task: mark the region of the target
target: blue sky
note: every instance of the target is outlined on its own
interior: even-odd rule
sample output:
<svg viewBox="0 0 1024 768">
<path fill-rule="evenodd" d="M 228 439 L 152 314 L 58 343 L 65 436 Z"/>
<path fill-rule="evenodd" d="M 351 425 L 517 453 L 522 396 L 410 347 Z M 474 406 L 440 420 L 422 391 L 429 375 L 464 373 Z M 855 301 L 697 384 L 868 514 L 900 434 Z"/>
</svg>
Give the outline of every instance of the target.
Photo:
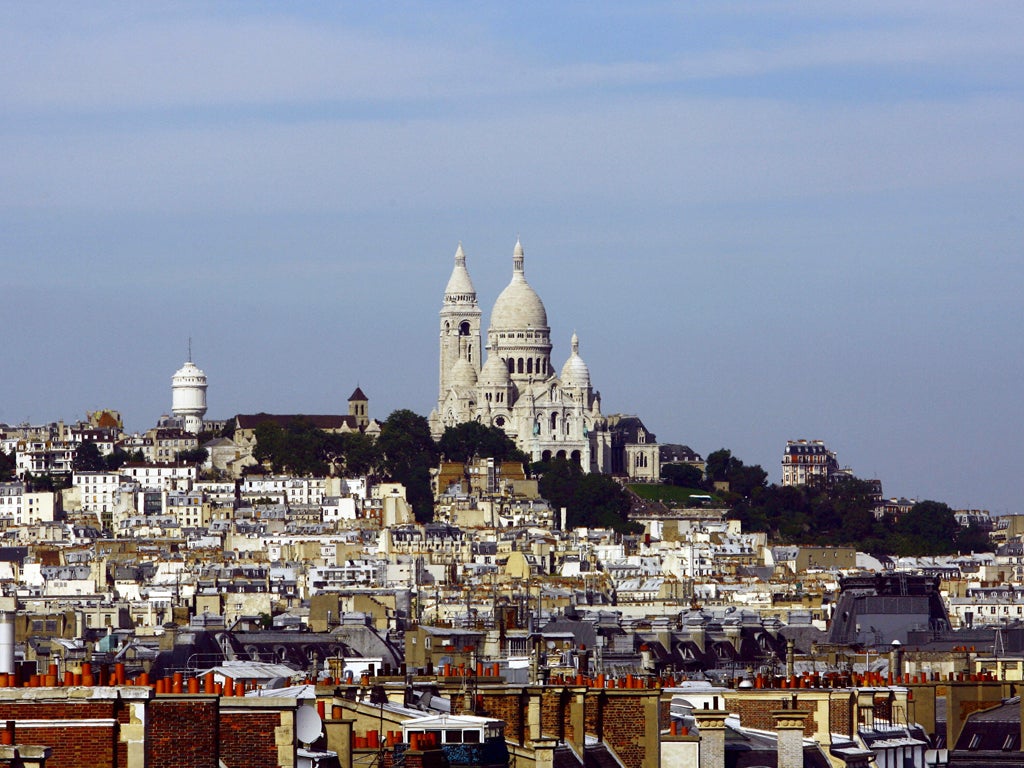
<svg viewBox="0 0 1024 768">
<path fill-rule="evenodd" d="M 399 406 L 427 414 L 436 400 L 436 319 L 456 244 L 462 240 L 485 316 L 509 276 L 516 235 L 525 245 L 527 276 L 547 305 L 559 366 L 576 330 L 606 413 L 637 412 L 662 441 L 683 442 L 704 454 L 723 446 L 777 478 L 785 440 L 820 437 L 862 476 L 881 478 L 886 493 L 1017 513 L 1021 422 L 1024 153 L 1024 17 L 1018 3 L 351 3 L 0 4 L 0 254 L 6 363 L 0 386 L 0 422 L 73 420 L 98 407 L 120 408 L 131 429 L 144 429 L 170 407 L 169 382 L 192 336 L 195 361 L 209 374 L 212 418 L 251 410 L 337 412 L 358 383 L 380 419 Z"/>
</svg>

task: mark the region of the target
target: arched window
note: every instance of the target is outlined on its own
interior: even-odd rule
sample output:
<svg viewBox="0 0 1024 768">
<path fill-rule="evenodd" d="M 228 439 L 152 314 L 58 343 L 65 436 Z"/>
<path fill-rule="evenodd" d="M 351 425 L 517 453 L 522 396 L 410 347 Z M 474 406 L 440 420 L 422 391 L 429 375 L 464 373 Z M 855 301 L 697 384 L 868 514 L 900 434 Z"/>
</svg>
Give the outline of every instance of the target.
<svg viewBox="0 0 1024 768">
<path fill-rule="evenodd" d="M 515 361 L 510 357 L 507 361 L 509 375 L 515 373 Z"/>
<path fill-rule="evenodd" d="M 527 362 L 527 368 L 526 373 L 531 374 L 533 373 L 533 358 L 528 358 L 526 362 Z"/>
<path fill-rule="evenodd" d="M 466 336 L 470 335 L 470 323 L 467 321 L 463 321 L 459 327 L 459 336 Z"/>
<path fill-rule="evenodd" d="M 558 417 L 556 413 L 551 413 L 550 426 L 552 433 L 555 433 L 557 429 L 557 423 Z"/>
<path fill-rule="evenodd" d="M 524 358 L 518 358 L 517 363 L 517 370 L 521 375 L 524 371 Z"/>
</svg>

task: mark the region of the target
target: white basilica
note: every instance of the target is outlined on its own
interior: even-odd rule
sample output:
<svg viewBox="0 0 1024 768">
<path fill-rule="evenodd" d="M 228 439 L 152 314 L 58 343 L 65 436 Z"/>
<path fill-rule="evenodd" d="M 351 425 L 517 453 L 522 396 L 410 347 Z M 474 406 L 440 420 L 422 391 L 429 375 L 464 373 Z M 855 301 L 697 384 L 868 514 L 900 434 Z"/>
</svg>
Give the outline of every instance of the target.
<svg viewBox="0 0 1024 768">
<path fill-rule="evenodd" d="M 495 302 L 486 336 L 486 362 L 481 349 L 481 312 L 461 244 L 456 251 L 454 267 L 446 288 L 440 316 L 440 372 L 438 405 L 429 418 L 435 439 L 448 427 L 472 420 L 501 428 L 534 462 L 560 456 L 578 462 L 584 471 L 612 472 L 611 437 L 606 419 L 601 413 L 599 393 L 592 389 L 589 370 L 579 353 L 579 340 L 572 334 L 571 353 L 558 374 L 551 363 L 552 342 L 545 307 L 524 276 L 524 250 L 518 241 L 514 247 L 512 279 Z"/>
</svg>

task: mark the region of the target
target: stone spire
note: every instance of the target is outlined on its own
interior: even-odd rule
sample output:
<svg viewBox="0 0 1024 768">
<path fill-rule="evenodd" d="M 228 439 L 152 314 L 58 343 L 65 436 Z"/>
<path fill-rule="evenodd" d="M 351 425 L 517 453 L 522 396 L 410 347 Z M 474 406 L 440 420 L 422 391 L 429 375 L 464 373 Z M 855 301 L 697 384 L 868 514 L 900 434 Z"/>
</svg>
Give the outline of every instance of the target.
<svg viewBox="0 0 1024 768">
<path fill-rule="evenodd" d="M 524 274 L 524 250 L 518 237 L 514 248 L 513 261 L 513 269 L 515 274 Z"/>
</svg>

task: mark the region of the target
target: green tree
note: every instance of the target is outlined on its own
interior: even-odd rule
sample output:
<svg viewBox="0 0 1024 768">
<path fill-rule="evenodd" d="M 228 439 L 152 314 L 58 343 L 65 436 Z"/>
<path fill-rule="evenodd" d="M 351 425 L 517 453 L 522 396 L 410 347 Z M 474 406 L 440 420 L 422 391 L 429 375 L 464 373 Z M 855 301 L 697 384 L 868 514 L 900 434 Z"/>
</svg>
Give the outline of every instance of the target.
<svg viewBox="0 0 1024 768">
<path fill-rule="evenodd" d="M 709 454 L 706 463 L 707 486 L 711 488 L 715 482 L 728 482 L 730 486 L 730 492 L 740 497 L 749 497 L 757 489 L 766 487 L 767 473 L 758 465 L 747 466 L 727 449 L 722 448 Z"/>
<path fill-rule="evenodd" d="M 430 485 L 430 469 L 436 466 L 439 458 L 438 448 L 431 437 L 427 419 L 407 409 L 393 411 L 382 425 L 377 443 L 382 456 L 382 468 L 392 480 L 403 484 L 406 488 L 407 498 L 412 505 L 417 521 L 428 522 L 433 519 L 433 497 Z"/>
<path fill-rule="evenodd" d="M 209 452 L 204 448 L 197 448 L 178 451 L 175 458 L 180 462 L 199 464 L 204 463 L 209 457 Z"/>
<path fill-rule="evenodd" d="M 730 491 L 744 497 L 750 497 L 758 489 L 764 488 L 767 481 L 767 472 L 759 465 L 744 465 L 736 459 L 736 464 L 729 470 L 728 479 L 730 486 Z"/>
<path fill-rule="evenodd" d="M 572 507 L 575 490 L 583 473 L 579 465 L 562 458 L 555 458 L 546 463 L 539 463 L 534 465 L 536 473 L 540 475 L 538 482 L 538 490 L 541 496 L 550 503 L 556 512 L 564 508 Z"/>
<path fill-rule="evenodd" d="M 38 474 L 34 475 L 30 472 L 26 472 L 24 478 L 25 487 L 27 491 L 32 492 L 58 491 L 70 486 L 70 474 L 65 474 L 52 475 L 50 474 Z"/>
<path fill-rule="evenodd" d="M 937 501 L 925 500 L 917 503 L 896 522 L 892 537 L 893 549 L 897 554 L 914 556 L 954 554 L 957 549 L 957 538 L 961 529 L 953 512 L 946 504 Z"/>
<path fill-rule="evenodd" d="M 467 463 L 475 456 L 482 458 L 492 458 L 499 462 L 508 461 L 524 461 L 527 457 L 517 449 L 516 445 L 500 428 L 489 426 L 473 421 L 468 421 L 446 429 L 439 441 L 438 448 L 441 454 L 451 461 Z"/>
<path fill-rule="evenodd" d="M 0 449 L 0 481 L 8 481 L 14 478 L 16 471 L 16 465 L 14 456 L 6 453 Z"/>
<path fill-rule="evenodd" d="M 112 452 L 105 457 L 106 470 L 110 472 L 115 472 L 121 468 L 125 463 L 131 460 L 130 454 L 119 447 L 115 447 Z"/>
<path fill-rule="evenodd" d="M 259 462 L 269 462 L 275 473 L 289 472 L 301 476 L 322 476 L 327 474 L 330 454 L 329 436 L 313 424 L 308 418 L 296 417 L 283 427 L 276 423 L 268 420 L 257 425 L 255 429 L 256 445 L 254 456 Z"/>
<path fill-rule="evenodd" d="M 608 475 L 597 473 L 588 473 L 580 476 L 568 510 L 568 524 L 569 528 L 582 527 L 607 527 L 621 533 L 642 533 L 643 526 L 628 519 L 631 503 L 628 495 L 622 486 Z"/>
<path fill-rule="evenodd" d="M 662 480 L 666 483 L 675 486 L 690 488 L 701 488 L 704 481 L 704 476 L 700 469 L 688 464 L 663 464 L 661 468 Z"/>
<path fill-rule="evenodd" d="M 537 467 L 542 473 L 538 483 L 539 492 L 557 511 L 566 508 L 566 527 L 570 529 L 578 527 L 607 527 L 623 533 L 636 533 L 642 530 L 642 526 L 627 519 L 631 503 L 624 488 L 611 477 L 597 473 L 583 473 L 577 463 L 561 458 L 557 458 Z"/>
<path fill-rule="evenodd" d="M 266 421 L 257 425 L 254 430 L 256 444 L 253 450 L 253 457 L 260 462 L 269 462 L 275 472 L 282 472 L 284 468 L 284 458 L 286 451 L 286 437 L 283 428 L 275 422 Z"/>
<path fill-rule="evenodd" d="M 723 448 L 709 454 L 706 460 L 706 467 L 705 472 L 709 483 L 718 482 L 724 482 L 728 481 L 728 476 L 736 460 L 733 458 L 730 450 Z"/>
<path fill-rule="evenodd" d="M 336 435 L 334 441 L 337 452 L 335 460 L 343 462 L 345 474 L 351 477 L 372 474 L 381 463 L 381 453 L 374 438 L 361 432 L 350 432 Z"/>
<path fill-rule="evenodd" d="M 98 448 L 95 443 L 86 441 L 80 444 L 76 450 L 72 463 L 73 470 L 77 472 L 100 472 L 106 470 L 106 463 Z"/>
<path fill-rule="evenodd" d="M 959 552 L 988 552 L 993 550 L 993 542 L 988 532 L 976 523 L 971 523 L 969 526 L 961 528 L 957 535 L 956 545 Z"/>
</svg>

